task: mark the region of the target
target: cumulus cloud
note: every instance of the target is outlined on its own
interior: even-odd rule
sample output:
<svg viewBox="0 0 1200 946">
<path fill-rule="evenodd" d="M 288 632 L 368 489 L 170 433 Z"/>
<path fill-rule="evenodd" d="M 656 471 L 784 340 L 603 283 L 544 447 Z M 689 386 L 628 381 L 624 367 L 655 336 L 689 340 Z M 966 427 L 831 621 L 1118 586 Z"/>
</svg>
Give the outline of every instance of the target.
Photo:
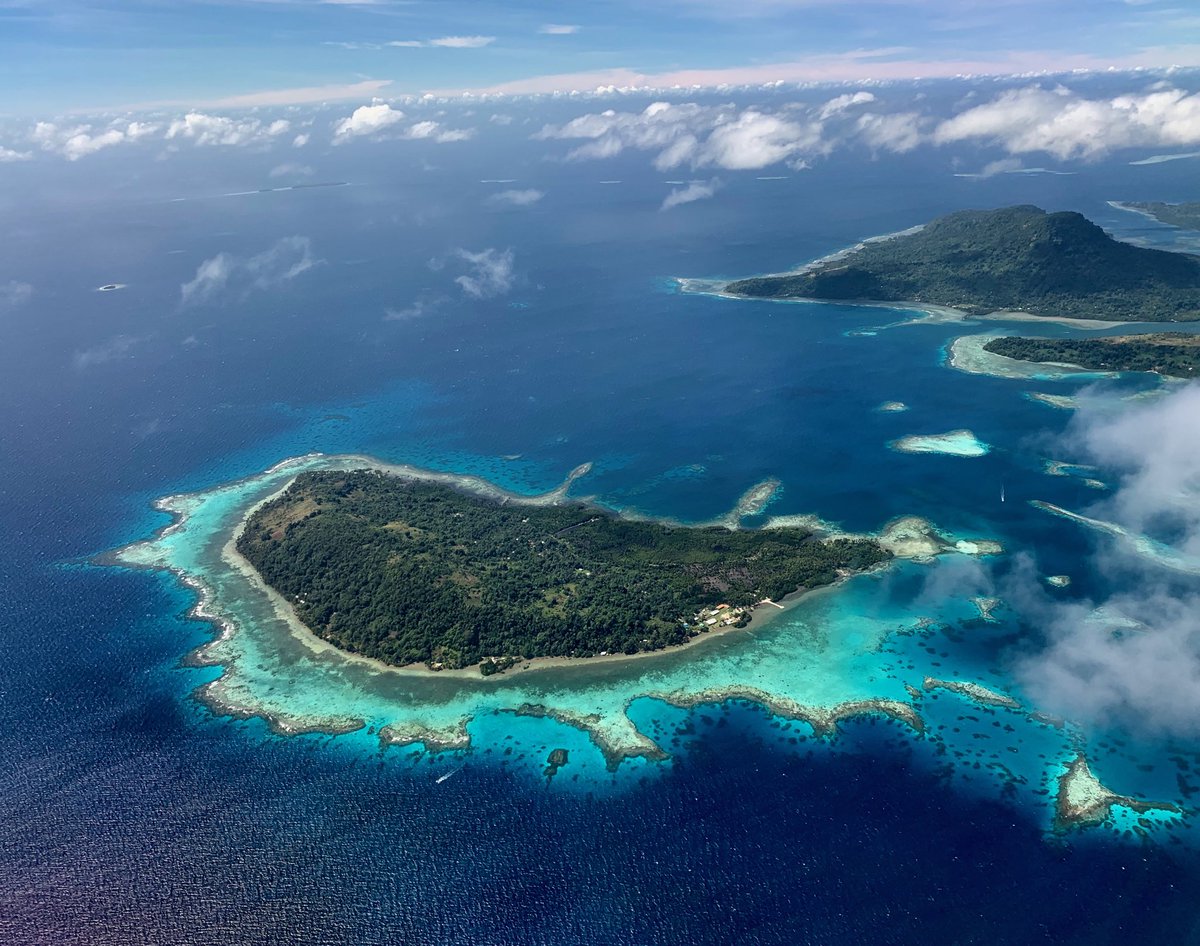
<svg viewBox="0 0 1200 946">
<path fill-rule="evenodd" d="M 223 252 L 202 262 L 198 267 L 193 279 L 181 285 L 181 300 L 184 305 L 204 302 L 215 296 L 225 288 L 236 266 L 235 257 Z"/>
<path fill-rule="evenodd" d="M 14 309 L 28 302 L 33 294 L 33 287 L 30 283 L 11 280 L 6 283 L 0 283 L 0 312 L 9 309 Z"/>
<path fill-rule="evenodd" d="M 858 139 L 873 149 L 904 153 L 914 149 L 924 141 L 922 129 L 927 120 L 915 112 L 904 112 L 889 114 L 879 114 L 869 113 L 861 115 L 855 124 Z"/>
<path fill-rule="evenodd" d="M 1124 147 L 1170 147 L 1200 143 L 1200 93 L 1189 94 L 1174 87 L 1141 95 L 1123 95 L 1108 99 L 1087 99 L 1061 87 L 1051 90 L 1034 87 L 1004 92 L 990 102 L 969 109 L 938 125 L 932 137 L 939 144 L 975 141 L 997 145 L 1014 154 L 1043 152 L 1064 160 L 1074 158 L 1094 159 Z"/>
<path fill-rule="evenodd" d="M 223 297 L 229 292 L 247 293 L 254 289 L 271 289 L 286 283 L 315 266 L 319 261 L 313 257 L 310 238 L 299 236 L 289 236 L 281 239 L 263 252 L 244 259 L 224 252 L 202 262 L 191 280 L 181 285 L 181 304 L 185 306 L 213 302 Z"/>
<path fill-rule="evenodd" d="M 507 189 L 491 195 L 488 199 L 489 204 L 500 206 L 526 207 L 536 203 L 544 197 L 544 192 L 532 189 Z"/>
<path fill-rule="evenodd" d="M 818 111 L 818 118 L 825 119 L 855 106 L 874 102 L 876 98 L 874 94 L 866 91 L 858 91 L 840 95 L 826 102 Z"/>
<path fill-rule="evenodd" d="M 1200 732 L 1200 594 L 1180 592 L 1172 578 L 1143 561 L 1129 544 L 1118 544 L 1104 553 L 1102 564 L 1122 590 L 1107 600 L 1098 615 L 1092 602 L 1065 604 L 1054 602 L 1037 590 L 1031 575 L 1004 593 L 1023 604 L 1025 620 L 1045 631 L 1045 646 L 1020 658 L 1016 668 L 1019 679 L 1038 705 L 1083 722 L 1119 721 L 1136 729 L 1189 734 Z M 1200 385 L 1193 384 L 1152 404 L 1113 412 L 1108 404 L 1086 401 L 1072 424 L 1071 441 L 1086 460 L 1119 477 L 1114 497 L 1092 513 L 1134 532 L 1158 535 L 1183 555 L 1200 555 Z"/>
<path fill-rule="evenodd" d="M 335 125 L 334 136 L 334 143 L 338 144 L 356 136 L 371 135 L 390 127 L 403 120 L 404 112 L 394 109 L 386 103 L 377 103 L 369 106 L 360 106 L 352 114 Z"/>
<path fill-rule="evenodd" d="M 33 154 L 29 152 L 20 152 L 14 149 L 10 149 L 0 145 L 0 163 L 12 162 L 30 160 Z"/>
<path fill-rule="evenodd" d="M 447 143 L 468 140 L 474 133 L 468 129 L 450 129 L 433 120 L 421 120 L 404 129 L 395 127 L 405 119 L 405 113 L 392 107 L 385 102 L 357 108 L 348 118 L 342 120 L 335 125 L 333 144 L 340 144 L 354 137 L 373 136 L 390 129 L 392 137 L 405 138 L 413 140 L 430 140 L 440 143 Z"/>
<path fill-rule="evenodd" d="M 235 119 L 224 116 L 217 116 L 193 111 L 170 123 L 165 134 L 167 140 L 188 140 L 199 146 L 222 146 L 229 147 L 268 142 L 290 131 L 290 122 L 282 119 L 266 122 L 255 118 Z"/>
<path fill-rule="evenodd" d="M 31 141 L 46 151 L 59 154 L 71 161 L 75 161 L 109 147 L 128 141 L 135 141 L 146 136 L 149 126 L 134 122 L 123 126 L 94 130 L 90 124 L 79 125 L 63 128 L 52 122 L 37 122 L 30 136 Z"/>
<path fill-rule="evenodd" d="M 546 35 L 568 35 L 577 34 L 580 30 L 579 25 L 557 24 L 544 24 L 539 28 L 538 33 Z"/>
<path fill-rule="evenodd" d="M 476 299 L 490 298 L 507 293 L 516 283 L 515 265 L 515 255 L 511 249 L 500 250 L 488 248 L 478 252 L 472 252 L 461 248 L 455 251 L 455 257 L 468 265 L 468 272 L 457 277 L 455 281 L 466 295 Z"/>
<path fill-rule="evenodd" d="M 657 101 L 638 113 L 609 111 L 585 115 L 559 126 L 547 125 L 535 136 L 541 139 L 581 140 L 586 141 L 567 154 L 570 160 L 609 158 L 629 149 L 656 152 L 653 165 L 661 171 L 687 165 L 694 168 L 715 167 L 731 170 L 758 169 L 795 157 L 824 150 L 820 122 L 809 117 L 776 115 L 752 108 L 740 110 L 732 106 L 703 106 L 692 103 L 676 104 Z"/>
<path fill-rule="evenodd" d="M 672 190 L 662 202 L 660 210 L 665 211 L 680 205 L 711 198 L 718 191 L 722 185 L 721 181 L 715 178 L 708 182 L 694 181 L 682 188 L 678 187 Z"/>
</svg>

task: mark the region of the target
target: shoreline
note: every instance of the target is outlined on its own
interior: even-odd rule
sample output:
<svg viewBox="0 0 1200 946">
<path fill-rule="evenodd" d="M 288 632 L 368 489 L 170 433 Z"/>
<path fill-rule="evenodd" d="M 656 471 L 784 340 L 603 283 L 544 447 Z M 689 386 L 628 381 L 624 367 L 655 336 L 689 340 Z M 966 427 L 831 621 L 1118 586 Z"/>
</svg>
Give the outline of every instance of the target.
<svg viewBox="0 0 1200 946">
<path fill-rule="evenodd" d="M 248 506 L 222 546 L 221 559 L 270 603 L 274 615 L 285 623 L 291 634 L 313 653 L 331 653 L 379 672 L 430 679 L 443 678 L 496 685 L 517 674 L 604 664 L 618 664 L 677 652 L 727 634 L 763 626 L 807 595 L 843 584 L 845 578 L 822 587 L 790 593 L 772 608 L 763 601 L 755 605 L 747 625 L 715 628 L 700 633 L 678 645 L 632 654 L 613 654 L 584 657 L 539 657 L 523 660 L 505 672 L 483 677 L 477 665 L 435 672 L 422 664 L 396 665 L 340 649 L 317 636 L 296 614 L 290 603 L 264 581 L 253 566 L 236 549 L 237 540 L 255 511 L 285 492 L 295 480 L 293 475 L 282 486 Z M 187 501 L 214 490 L 170 494 L 153 501 L 152 506 L 173 518 L 149 538 L 92 557 L 93 564 L 169 572 L 198 596 L 187 616 L 211 624 L 217 634 L 187 654 L 183 662 L 194 667 L 228 666 L 214 651 L 240 629 L 235 618 L 221 611 L 216 593 L 202 577 L 162 562 L 142 562 L 130 557 L 130 553 L 186 529 L 189 516 Z M 402 464 L 392 464 L 365 455 L 312 453 L 282 460 L 261 473 L 237 479 L 213 489 L 231 488 L 311 461 L 328 460 L 327 469 L 374 469 L 392 475 L 450 485 L 487 498 L 529 505 L 552 505 L 564 501 L 571 484 L 592 469 L 589 462 L 574 468 L 557 488 L 533 496 L 514 493 L 476 476 L 434 471 Z M 704 525 L 729 525 L 750 513 L 745 510 L 747 496 L 768 494 L 754 511 L 759 511 L 778 488 L 778 481 L 769 480 L 749 488 L 730 513 Z M 236 717 L 244 717 L 248 710 L 219 692 L 214 681 L 201 687 L 197 694 L 204 704 Z M 313 728 L 255 710 L 251 715 L 263 717 L 276 732 L 298 732 Z M 350 720 L 339 721 L 337 732 L 350 731 Z"/>
<path fill-rule="evenodd" d="M 565 501 L 571 484 L 591 470 L 590 462 L 575 467 L 558 487 L 533 496 L 514 493 L 477 476 L 434 471 L 403 464 L 392 464 L 361 454 L 330 455 L 315 453 L 284 459 L 267 470 L 205 491 L 172 494 L 153 501 L 153 506 L 173 519 L 149 538 L 94 557 L 95 564 L 170 572 L 198 595 L 187 616 L 213 624 L 216 636 L 193 650 L 184 660 L 192 666 L 228 666 L 215 652 L 239 629 L 236 616 L 226 614 L 205 579 L 163 561 L 138 561 L 132 554 L 186 528 L 189 517 L 187 505 L 193 498 L 289 470 L 324 461 L 324 469 L 376 469 L 388 474 L 452 485 L 485 497 L 531 505 L 549 505 Z M 319 637 L 299 619 L 290 603 L 266 583 L 236 549 L 236 540 L 255 511 L 290 487 L 294 476 L 246 508 L 223 545 L 220 558 L 269 603 L 274 614 L 312 654 L 331 653 L 377 672 L 426 679 L 442 678 L 498 687 L 514 676 L 542 671 L 628 663 L 678 652 L 733 633 L 763 628 L 807 597 L 837 588 L 858 574 L 869 574 L 888 567 L 888 563 L 816 588 L 798 589 L 774 603 L 757 602 L 746 625 L 722 627 L 704 631 L 679 644 L 634 654 L 537 657 L 521 661 L 505 672 L 484 677 L 476 666 L 434 672 L 421 664 L 398 666 L 338 648 Z M 953 542 L 932 524 L 907 515 L 890 521 L 878 533 L 865 536 L 879 541 L 897 559 L 925 562 L 943 553 L 992 554 L 999 546 L 990 540 Z M 759 513 L 780 486 L 771 478 L 747 490 L 730 513 L 712 523 L 727 526 L 747 514 L 749 504 Z M 851 536 L 815 516 L 805 515 L 798 518 L 828 539 Z M 235 715 L 243 708 L 230 699 L 215 699 L 206 689 L 202 697 L 208 704 Z M 762 528 L 788 524 L 789 517 L 773 517 Z M 749 496 L 762 502 L 747 503 Z M 281 718 L 279 726 L 291 725 Z"/>
<path fill-rule="evenodd" d="M 834 299 L 811 297 L 774 297 L 743 295 L 727 292 L 724 288 L 732 281 L 689 277 L 672 277 L 682 293 L 740 301 L 753 301 L 783 304 L 836 305 L 849 307 L 886 309 L 901 312 L 917 312 L 920 317 L 896 322 L 879 328 L 892 328 L 916 325 L 988 322 L 1035 323 L 1050 323 L 1092 331 L 1099 331 L 1144 323 L 1128 321 L 1074 318 L 1065 316 L 1043 315 L 1017 310 L 998 309 L 987 313 L 975 314 L 949 306 L 912 300 L 885 301 L 866 298 Z M 793 271 L 747 278 L 773 278 L 800 274 Z"/>
</svg>

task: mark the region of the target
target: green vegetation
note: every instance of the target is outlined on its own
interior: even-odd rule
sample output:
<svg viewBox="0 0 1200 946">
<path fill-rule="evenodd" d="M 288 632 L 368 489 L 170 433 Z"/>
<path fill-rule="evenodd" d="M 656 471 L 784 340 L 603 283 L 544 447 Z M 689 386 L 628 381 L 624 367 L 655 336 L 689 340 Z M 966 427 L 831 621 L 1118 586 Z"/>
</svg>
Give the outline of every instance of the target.
<svg viewBox="0 0 1200 946">
<path fill-rule="evenodd" d="M 694 618 L 704 606 L 727 602 L 733 608 L 835 581 L 840 572 L 865 569 L 891 557 L 874 540 L 819 540 L 806 529 L 738 530 L 680 527 L 629 521 L 580 502 L 549 507 L 495 502 L 442 486 L 365 471 L 302 473 L 285 493 L 255 512 L 237 542 L 237 548 L 315 633 L 340 648 L 399 665 L 421 662 L 450 669 L 480 663 L 484 674 L 504 671 L 517 656 L 591 656 L 601 652 L 632 653 L 683 643 L 703 629 Z"/>
<path fill-rule="evenodd" d="M 1130 321 L 1176 321 L 1200 319 L 1200 257 L 1135 246 L 1115 240 L 1077 212 L 1048 213 L 1034 206 L 1019 206 L 989 211 L 962 211 L 937 219 L 918 232 L 864 245 L 847 255 L 797 274 L 746 279 L 728 284 L 727 292 L 753 297 L 914 302 L 954 307 L 978 316 L 1000 310 L 1026 311 L 1035 315 Z"/>
<path fill-rule="evenodd" d="M 1169 203 L 1161 202 L 1124 202 L 1118 205 L 1126 209 L 1138 211 L 1148 215 L 1162 223 L 1185 229 L 1200 230 L 1200 202 Z"/>
<path fill-rule="evenodd" d="M 1174 332 L 1084 339 L 1064 339 L 1013 337 L 996 338 L 983 346 L 986 351 L 1011 358 L 1031 362 L 1047 362 L 1076 365 L 1091 370 L 1120 371 L 1147 371 L 1180 378 L 1195 378 L 1200 365 L 1200 336 Z"/>
</svg>

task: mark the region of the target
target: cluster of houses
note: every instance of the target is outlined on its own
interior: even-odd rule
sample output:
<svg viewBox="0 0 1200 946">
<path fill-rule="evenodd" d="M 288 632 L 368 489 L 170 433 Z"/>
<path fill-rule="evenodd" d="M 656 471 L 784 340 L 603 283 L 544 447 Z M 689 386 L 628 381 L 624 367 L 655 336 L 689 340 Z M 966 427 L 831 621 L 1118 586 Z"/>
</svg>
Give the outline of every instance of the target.
<svg viewBox="0 0 1200 946">
<path fill-rule="evenodd" d="M 712 607 L 701 609 L 690 622 L 690 626 L 703 630 L 736 625 L 743 621 L 743 616 L 748 614 L 752 609 L 744 606 L 732 607 L 725 602 Z"/>
</svg>

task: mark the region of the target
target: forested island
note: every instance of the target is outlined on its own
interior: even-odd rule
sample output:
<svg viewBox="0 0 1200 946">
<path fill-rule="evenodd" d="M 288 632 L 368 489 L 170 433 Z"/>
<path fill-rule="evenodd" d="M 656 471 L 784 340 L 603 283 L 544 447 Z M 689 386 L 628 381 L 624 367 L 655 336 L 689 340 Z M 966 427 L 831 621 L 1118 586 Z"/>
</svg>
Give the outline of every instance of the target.
<svg viewBox="0 0 1200 946">
<path fill-rule="evenodd" d="M 1200 368 L 1200 336 L 1177 332 L 1080 339 L 1038 338 L 1012 336 L 993 339 L 983 346 L 985 351 L 1022 361 L 1076 365 L 1089 370 L 1154 372 L 1171 377 L 1194 378 Z"/>
<path fill-rule="evenodd" d="M 1185 229 L 1200 230 L 1200 202 L 1169 203 L 1157 202 L 1118 202 L 1115 206 L 1147 215 L 1162 223 Z"/>
<path fill-rule="evenodd" d="M 712 627 L 748 621 L 750 609 L 761 601 L 820 586 L 890 559 L 890 553 L 872 539 L 823 539 L 803 527 L 759 530 L 677 526 L 625 519 L 583 502 L 543 505 L 496 501 L 442 485 L 362 470 L 301 473 L 286 491 L 254 512 L 237 540 L 237 548 L 264 580 L 290 603 L 303 624 L 332 645 L 398 666 L 421 663 L 438 670 L 479 665 L 484 674 L 503 670 L 522 658 L 636 653 L 681 644 Z"/>
<path fill-rule="evenodd" d="M 1098 226 L 1075 212 L 1048 213 L 1038 207 L 1026 205 L 985 211 L 960 211 L 934 220 L 920 230 L 862 244 L 851 251 L 792 274 L 751 278 L 728 283 L 725 292 L 749 297 L 922 303 L 956 308 L 978 316 L 1000 311 L 1021 311 L 1043 316 L 1124 321 L 1179 321 L 1200 319 L 1200 256 L 1140 247 L 1115 240 Z"/>
</svg>

